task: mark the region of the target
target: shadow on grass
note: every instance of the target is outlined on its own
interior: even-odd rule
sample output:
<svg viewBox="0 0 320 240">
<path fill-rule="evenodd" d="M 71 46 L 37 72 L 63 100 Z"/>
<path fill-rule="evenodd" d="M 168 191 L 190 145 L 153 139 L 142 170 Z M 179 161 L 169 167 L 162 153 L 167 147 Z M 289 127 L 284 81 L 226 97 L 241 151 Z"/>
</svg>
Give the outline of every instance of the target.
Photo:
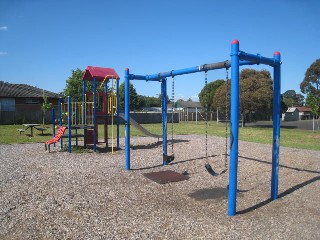
<svg viewBox="0 0 320 240">
<path fill-rule="evenodd" d="M 273 128 L 273 125 L 250 125 L 247 127 L 256 128 Z M 280 126 L 281 129 L 296 129 L 299 127 L 295 126 Z"/>
</svg>

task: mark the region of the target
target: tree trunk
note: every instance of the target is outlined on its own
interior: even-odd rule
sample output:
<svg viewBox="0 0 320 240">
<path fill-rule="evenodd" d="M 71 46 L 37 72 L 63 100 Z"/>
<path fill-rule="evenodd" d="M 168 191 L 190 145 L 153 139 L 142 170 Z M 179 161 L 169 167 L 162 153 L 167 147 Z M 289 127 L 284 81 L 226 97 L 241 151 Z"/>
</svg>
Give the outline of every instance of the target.
<svg viewBox="0 0 320 240">
<path fill-rule="evenodd" d="M 241 115 L 241 127 L 243 128 L 245 125 L 245 115 L 243 112 Z"/>
</svg>

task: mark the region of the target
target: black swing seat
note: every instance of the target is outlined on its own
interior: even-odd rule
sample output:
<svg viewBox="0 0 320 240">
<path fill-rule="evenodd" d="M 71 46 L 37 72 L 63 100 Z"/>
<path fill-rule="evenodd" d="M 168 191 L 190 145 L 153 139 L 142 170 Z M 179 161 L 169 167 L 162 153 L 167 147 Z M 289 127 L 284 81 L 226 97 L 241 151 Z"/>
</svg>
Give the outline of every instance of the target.
<svg viewBox="0 0 320 240">
<path fill-rule="evenodd" d="M 218 176 L 219 174 L 215 172 L 209 163 L 206 163 L 205 166 L 206 170 L 213 176 Z"/>
<path fill-rule="evenodd" d="M 206 170 L 213 176 L 217 176 L 225 173 L 226 171 L 227 173 L 227 168 L 225 169 L 219 173 L 215 172 L 209 163 L 206 163 L 205 166 Z"/>
<path fill-rule="evenodd" d="M 168 162 L 166 163 L 170 163 L 175 159 L 174 154 L 170 155 L 167 155 L 163 154 L 163 161 Z"/>
</svg>

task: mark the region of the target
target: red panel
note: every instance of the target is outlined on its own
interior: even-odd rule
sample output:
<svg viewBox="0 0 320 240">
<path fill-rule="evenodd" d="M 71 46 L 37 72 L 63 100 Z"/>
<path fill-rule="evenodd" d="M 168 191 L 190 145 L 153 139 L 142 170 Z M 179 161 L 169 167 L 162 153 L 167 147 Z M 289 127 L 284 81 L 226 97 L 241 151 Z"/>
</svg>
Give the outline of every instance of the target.
<svg viewBox="0 0 320 240">
<path fill-rule="evenodd" d="M 86 69 L 82 79 L 84 80 L 91 81 L 94 79 L 92 78 L 96 78 L 96 81 L 101 82 L 105 80 L 114 79 L 120 80 L 119 79 L 121 78 L 119 76 L 113 68 L 106 68 L 89 66 Z"/>
</svg>

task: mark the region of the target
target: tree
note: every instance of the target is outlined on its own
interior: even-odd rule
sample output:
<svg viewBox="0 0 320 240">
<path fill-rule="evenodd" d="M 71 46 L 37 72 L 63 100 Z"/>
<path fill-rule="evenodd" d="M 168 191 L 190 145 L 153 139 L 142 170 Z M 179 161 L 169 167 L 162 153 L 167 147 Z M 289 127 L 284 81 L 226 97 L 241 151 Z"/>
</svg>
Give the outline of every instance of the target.
<svg viewBox="0 0 320 240">
<path fill-rule="evenodd" d="M 315 117 L 318 118 L 317 124 L 318 126 L 318 132 L 319 130 L 319 125 L 320 117 L 319 119 L 320 112 L 320 108 L 317 97 L 311 93 L 309 94 L 308 95 L 306 101 L 306 106 L 307 106 L 311 109 L 313 116 L 313 133 L 314 131 L 314 121 Z"/>
<path fill-rule="evenodd" d="M 204 87 L 199 94 L 199 99 L 200 103 L 203 107 L 207 106 L 208 111 L 215 110 L 213 106 L 213 99 L 216 92 L 218 88 L 224 84 L 226 82 L 223 80 L 219 79 L 215 81 L 208 83 L 207 86 Z"/>
<path fill-rule="evenodd" d="M 135 110 L 139 109 L 140 107 L 140 102 L 141 102 L 135 88 L 134 88 L 133 84 L 130 83 L 129 86 L 130 105 L 130 109 Z M 119 87 L 119 99 L 118 108 L 120 109 L 124 109 L 124 95 L 125 90 L 124 83 L 121 83 Z"/>
<path fill-rule="evenodd" d="M 287 107 L 300 106 L 304 106 L 304 96 L 302 94 L 298 94 L 294 91 L 296 90 L 288 90 L 284 93 L 283 94 L 283 100 Z"/>
<path fill-rule="evenodd" d="M 320 106 L 320 59 L 318 59 L 314 62 L 313 62 L 307 70 L 305 74 L 304 80 L 301 82 L 300 87 L 302 93 L 307 94 L 306 105 L 310 107 L 314 116 L 318 117 L 320 114 L 319 110 Z M 319 119 L 318 121 L 318 129 L 319 127 Z"/>
<path fill-rule="evenodd" d="M 242 117 L 243 125 L 246 120 L 247 113 L 250 117 L 254 113 L 260 110 L 266 114 L 271 114 L 272 106 L 273 91 L 272 86 L 272 81 L 270 73 L 266 70 L 258 71 L 251 69 L 243 69 L 240 74 L 240 112 Z M 222 86 L 218 88 L 214 97 L 213 102 L 213 106 L 224 112 L 226 111 L 226 101 L 228 106 L 228 109 L 230 109 L 230 86 L 225 83 Z M 228 89 L 227 100 L 226 97 L 226 90 Z"/>
<path fill-rule="evenodd" d="M 313 63 L 312 63 L 310 67 L 307 70 L 305 74 L 304 80 L 301 82 L 300 87 L 302 93 L 307 94 L 311 93 L 317 97 L 318 99 L 320 96 L 320 59 L 318 59 Z"/>
<path fill-rule="evenodd" d="M 45 113 L 51 109 L 52 109 L 52 103 L 49 102 L 46 95 L 44 94 L 44 90 L 43 92 L 43 101 L 42 105 L 43 117 L 43 126 L 45 123 Z"/>
<path fill-rule="evenodd" d="M 78 102 L 82 101 L 82 79 L 84 72 L 78 68 L 76 70 L 72 70 L 72 74 L 66 81 L 66 86 L 63 92 L 65 96 L 70 96 L 72 100 L 73 101 Z"/>
</svg>

